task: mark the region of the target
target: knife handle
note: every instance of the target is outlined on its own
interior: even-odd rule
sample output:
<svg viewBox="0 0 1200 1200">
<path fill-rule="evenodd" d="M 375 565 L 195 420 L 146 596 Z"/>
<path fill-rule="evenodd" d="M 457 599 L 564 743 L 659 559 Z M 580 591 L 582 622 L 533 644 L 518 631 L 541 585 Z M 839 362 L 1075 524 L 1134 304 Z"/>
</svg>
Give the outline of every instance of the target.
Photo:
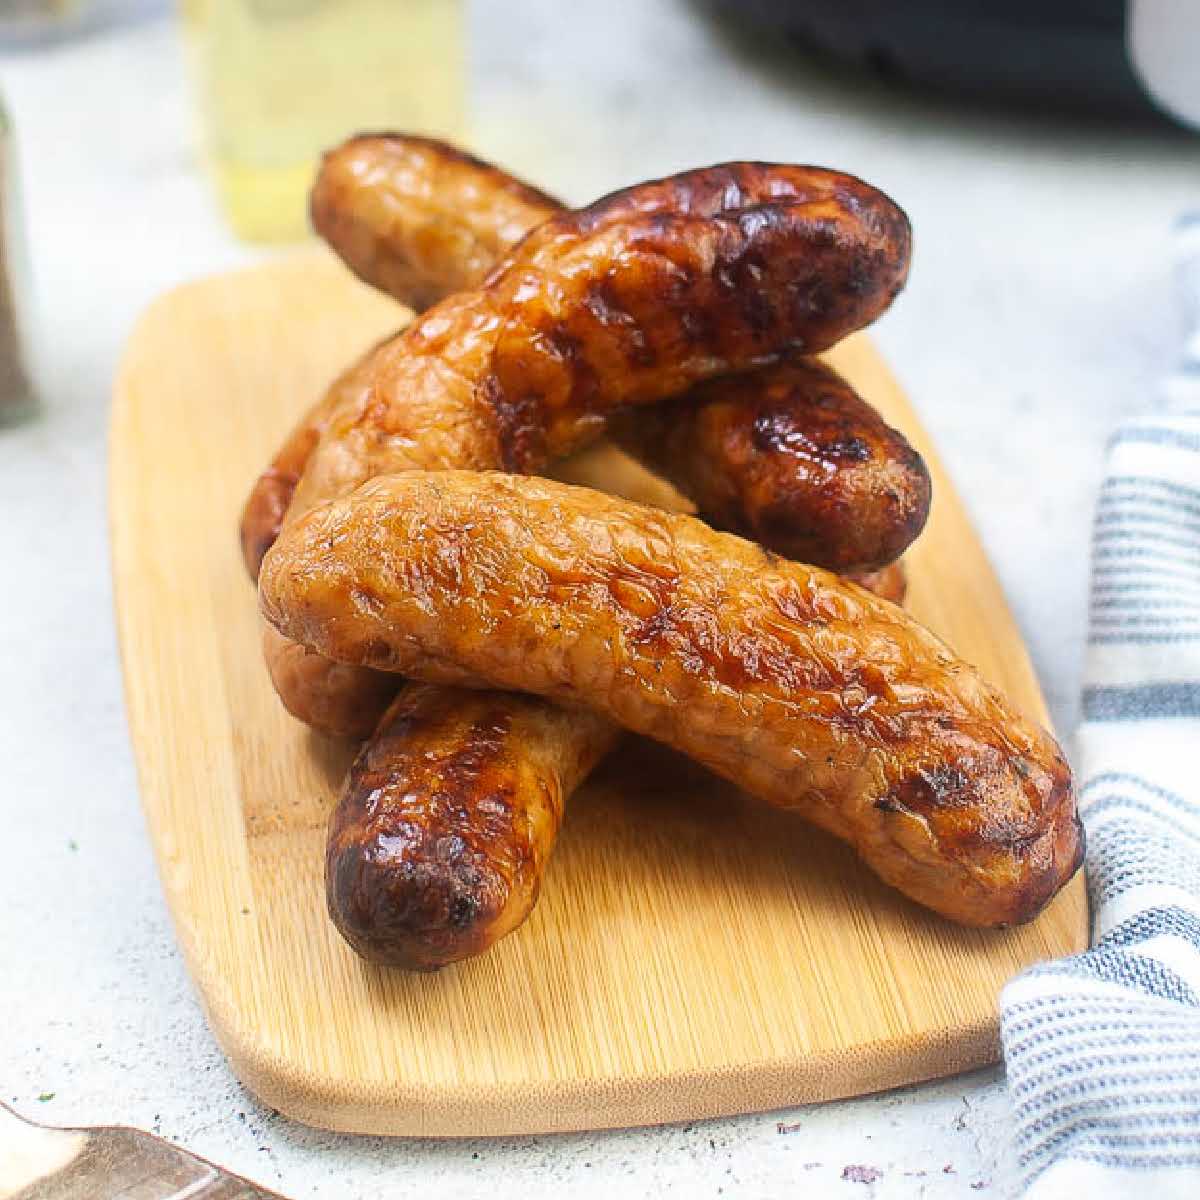
<svg viewBox="0 0 1200 1200">
<path fill-rule="evenodd" d="M 139 1200 L 284 1200 L 280 1196 L 148 1133 L 123 1127 L 57 1129 L 29 1122 L 0 1102 L 0 1200 L 115 1200 L 135 1194 Z"/>
</svg>

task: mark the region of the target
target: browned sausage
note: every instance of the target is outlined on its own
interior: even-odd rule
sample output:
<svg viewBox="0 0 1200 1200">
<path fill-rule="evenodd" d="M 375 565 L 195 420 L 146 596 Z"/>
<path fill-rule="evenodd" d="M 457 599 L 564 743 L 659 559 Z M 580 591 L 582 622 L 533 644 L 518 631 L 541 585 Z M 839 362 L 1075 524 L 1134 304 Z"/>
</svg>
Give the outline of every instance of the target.
<svg viewBox="0 0 1200 1200">
<path fill-rule="evenodd" d="M 283 633 L 338 661 L 387 669 L 432 682 L 527 691 L 567 705 L 585 705 L 627 728 L 675 747 L 760 797 L 793 810 L 848 842 L 886 882 L 947 917 L 970 925 L 1002 925 L 1031 920 L 1076 870 L 1083 851 L 1069 768 L 1056 743 L 902 610 L 822 570 L 776 558 L 760 547 L 697 521 L 547 480 L 498 473 L 411 472 L 373 480 L 353 496 L 323 505 L 288 527 L 264 561 L 259 590 L 264 615 Z"/>
<path fill-rule="evenodd" d="M 431 970 L 482 951 L 520 924 L 532 910 L 569 794 L 617 739 L 617 729 L 597 714 L 559 708 L 531 697 L 412 684 L 404 687 L 355 761 L 332 819 L 326 859 L 327 907 L 336 926 L 353 948 L 369 961 L 416 970 Z"/>
<path fill-rule="evenodd" d="M 562 214 L 537 228 L 480 290 L 449 297 L 377 353 L 374 383 L 367 393 L 354 392 L 331 414 L 292 499 L 298 513 L 329 496 L 344 494 L 375 474 L 415 467 L 510 467 L 531 472 L 600 434 L 606 415 L 625 404 L 649 404 L 708 376 L 764 364 L 792 349 L 819 349 L 875 317 L 901 287 L 907 274 L 910 236 L 906 217 L 887 197 L 852 177 L 812 168 L 737 163 L 690 172 L 616 193 L 583 210 Z M 353 704 L 354 677 L 337 672 L 338 702 L 289 693 L 289 687 L 320 685 L 326 674 L 276 669 L 289 656 L 282 652 L 267 659 L 278 692 L 291 713 L 343 713 L 355 718 L 330 733 L 358 735 L 378 719 L 379 682 L 362 675 L 361 704 Z"/>
<path fill-rule="evenodd" d="M 928 509 L 929 480 L 923 463 L 901 435 L 888 428 L 848 384 L 811 363 L 788 376 L 704 385 L 679 400 L 620 423 L 620 440 L 627 450 L 681 487 L 711 524 L 751 537 L 783 554 L 840 571 L 871 571 L 895 559 L 919 532 Z M 390 133 L 356 136 L 326 155 L 311 194 L 314 226 L 361 278 L 417 309 L 453 292 L 477 286 L 487 272 L 525 233 L 563 210 L 561 203 L 501 170 L 432 139 Z M 663 205 L 662 193 L 638 189 L 630 201 L 633 212 Z"/>
<path fill-rule="evenodd" d="M 824 380 L 815 366 L 808 375 L 799 367 L 795 395 L 788 401 L 781 381 L 762 378 L 761 387 L 775 398 L 770 412 L 752 403 L 755 384 L 704 387 L 663 409 L 620 422 L 622 442 L 632 454 L 686 487 L 709 523 L 754 537 L 785 554 L 840 570 L 869 569 L 896 557 L 921 528 L 929 485 L 919 456 L 845 384 Z M 498 257 L 528 230 L 562 210 L 560 204 L 511 176 L 432 139 L 385 134 L 358 136 L 326 155 L 313 189 L 312 206 L 316 227 L 359 275 L 409 305 L 420 307 L 450 292 L 476 286 Z M 256 485 L 244 512 L 241 529 L 244 558 L 252 576 L 279 527 L 302 468 L 343 391 L 366 386 L 370 370 L 359 362 L 302 421 Z M 627 202 L 631 212 L 662 203 L 662 187 Z M 813 455 L 805 455 L 804 418 L 814 420 Z M 808 380 L 821 391 L 816 397 L 803 394 Z"/>
<path fill-rule="evenodd" d="M 265 664 L 277 694 L 286 709 L 293 717 L 314 729 L 333 736 L 357 740 L 369 737 L 379 723 L 381 715 L 397 692 L 398 680 L 382 672 L 335 662 L 301 644 L 292 641 L 264 622 L 261 631 L 261 645 Z"/>
<path fill-rule="evenodd" d="M 385 133 L 354 136 L 325 155 L 311 191 L 310 210 L 313 227 L 360 278 L 416 310 L 427 308 L 451 293 L 476 287 L 486 274 L 530 230 L 563 208 L 559 202 L 501 170 L 440 141 L 412 135 Z"/>
<path fill-rule="evenodd" d="M 435 966 L 477 951 L 501 936 L 528 913 L 536 892 L 514 886 L 504 903 L 497 907 L 503 870 L 486 871 L 481 863 L 476 876 L 481 890 L 478 904 L 459 904 L 460 922 L 451 934 L 442 928 L 434 953 L 415 914 L 436 914 L 438 904 L 428 902 L 429 895 L 444 894 L 452 884 L 462 895 L 463 880 L 447 862 L 430 857 L 427 842 L 409 839 L 405 852 L 384 871 L 380 847 L 397 847 L 384 816 L 372 824 L 374 842 L 362 822 L 346 815 L 341 826 L 363 834 L 357 842 L 344 833 L 339 854 L 344 876 L 353 860 L 375 863 L 375 869 L 360 876 L 359 902 L 352 910 L 347 892 L 330 882 L 331 909 L 354 946 L 381 961 Z M 319 657 L 276 638 L 274 643 L 284 683 L 292 680 L 302 685 L 291 706 L 302 718 L 318 712 L 327 723 L 333 716 L 342 730 L 362 737 L 367 733 L 387 691 L 379 676 L 361 671 L 361 685 L 346 667 L 327 665 Z M 536 776 L 544 764 L 579 762 L 579 752 L 570 734 L 571 725 L 546 706 L 543 720 L 518 722 L 506 747 L 510 758 L 527 758 Z M 558 821 L 546 819 L 534 827 L 519 818 L 525 798 L 520 791 L 503 801 L 510 816 L 511 840 L 497 849 L 501 860 L 518 843 L 528 861 L 542 863 L 552 844 Z M 424 797 L 419 784 L 412 786 L 409 763 L 397 741 L 394 770 L 388 771 L 383 754 L 372 754 L 376 780 L 391 779 L 393 788 L 420 807 Z M 474 756 L 471 730 L 443 722 L 438 747 L 451 759 Z M 413 918 L 407 924 L 392 922 L 372 938 L 367 915 L 389 912 L 402 898 Z M 338 812 L 361 815 L 361 791 L 351 781 Z M 465 779 L 457 802 L 470 812 L 478 798 Z M 379 891 L 379 907 L 360 903 L 372 887 Z M 403 810 L 389 809 L 392 818 L 403 820 Z"/>
<path fill-rule="evenodd" d="M 768 364 L 786 353 L 819 351 L 877 317 L 901 287 L 907 272 L 910 236 L 905 215 L 885 196 L 852 177 L 810 168 L 731 163 L 632 188 L 540 225 L 480 290 L 450 297 L 425 314 L 383 351 L 370 396 L 336 411 L 310 459 L 294 500 L 301 510 L 387 471 L 442 464 L 533 471 L 599 435 L 606 415 L 625 405 L 648 404 L 679 393 L 705 378 Z"/>
<path fill-rule="evenodd" d="M 373 381 L 377 346 L 363 355 L 337 377 L 324 394 L 305 414 L 255 483 L 243 509 L 239 529 L 243 560 L 252 579 L 256 579 L 262 558 L 277 536 L 286 516 L 297 484 L 317 443 L 333 412 L 344 404 L 351 403 L 365 395 Z"/>
<path fill-rule="evenodd" d="M 876 570 L 895 560 L 920 532 L 928 515 L 931 495 L 930 477 L 919 454 L 829 367 L 812 360 L 704 383 L 676 401 L 630 413 L 609 426 L 615 441 L 688 496 L 708 523 L 758 542 L 790 558 L 842 572 Z"/>
</svg>

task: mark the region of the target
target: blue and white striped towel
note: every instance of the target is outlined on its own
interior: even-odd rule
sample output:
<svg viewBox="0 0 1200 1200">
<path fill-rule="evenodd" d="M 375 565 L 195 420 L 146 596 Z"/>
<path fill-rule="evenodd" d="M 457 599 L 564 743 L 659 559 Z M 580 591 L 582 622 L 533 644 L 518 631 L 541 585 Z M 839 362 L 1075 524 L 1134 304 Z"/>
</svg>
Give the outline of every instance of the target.
<svg viewBox="0 0 1200 1200">
<path fill-rule="evenodd" d="M 1088 842 L 1086 865 L 1093 920 L 1093 947 L 1082 955 L 1032 968 L 1007 985 L 1002 998 L 1002 1036 L 1016 1123 L 1015 1150 L 1022 1194 L 1029 1200 L 1146 1197 L 1150 1200 L 1200 1200 L 1200 213 L 1180 223 L 1181 277 L 1191 333 L 1181 367 L 1169 382 L 1161 410 L 1123 425 L 1113 436 L 1095 522 L 1090 632 L 1081 726 L 1077 746 L 1081 806 Z"/>
</svg>

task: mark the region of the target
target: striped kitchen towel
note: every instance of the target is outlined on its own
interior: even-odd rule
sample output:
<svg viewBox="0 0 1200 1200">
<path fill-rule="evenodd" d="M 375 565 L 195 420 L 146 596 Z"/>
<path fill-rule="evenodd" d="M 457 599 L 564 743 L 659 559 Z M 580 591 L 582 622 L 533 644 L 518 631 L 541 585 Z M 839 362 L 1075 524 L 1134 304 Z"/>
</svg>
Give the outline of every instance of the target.
<svg viewBox="0 0 1200 1200">
<path fill-rule="evenodd" d="M 1002 1036 L 1016 1127 L 1014 1148 L 1021 1194 L 1030 1198 L 1200 1200 L 1200 218 L 1199 214 L 1180 223 L 1181 276 L 1191 332 L 1184 358 L 1156 412 L 1124 424 L 1112 438 L 1094 527 L 1090 630 L 1081 726 L 1077 744 L 1081 807 L 1088 840 L 1086 866 L 1093 924 L 1093 946 L 1084 954 L 1032 968 L 1011 982 L 1002 995 Z"/>
</svg>

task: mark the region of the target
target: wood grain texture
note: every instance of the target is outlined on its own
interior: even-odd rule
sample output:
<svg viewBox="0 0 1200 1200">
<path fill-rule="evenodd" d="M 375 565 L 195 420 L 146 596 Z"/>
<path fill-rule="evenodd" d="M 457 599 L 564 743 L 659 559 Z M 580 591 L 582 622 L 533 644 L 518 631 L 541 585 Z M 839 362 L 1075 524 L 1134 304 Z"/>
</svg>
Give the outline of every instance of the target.
<svg viewBox="0 0 1200 1200">
<path fill-rule="evenodd" d="M 186 286 L 157 301 L 133 334 L 116 385 L 111 430 L 111 512 L 114 577 L 129 716 L 146 817 L 178 935 L 216 1036 L 243 1081 L 269 1104 L 303 1122 L 349 1132 L 457 1136 L 618 1126 L 708 1117 L 866 1092 L 979 1066 L 997 1057 L 997 996 L 1004 981 L 1025 965 L 1084 946 L 1087 904 L 1079 877 L 1033 926 L 1005 932 L 960 929 L 925 913 L 873 879 L 841 844 L 739 794 L 668 751 L 630 740 L 572 802 L 535 916 L 484 957 L 432 976 L 410 976 L 363 965 L 326 919 L 321 872 L 325 823 L 351 750 L 322 740 L 287 717 L 274 698 L 260 660 L 253 591 L 240 564 L 235 523 L 248 486 L 295 417 L 344 363 L 401 321 L 402 310 L 359 285 L 325 253 L 312 252 Z M 954 492 L 898 387 L 868 341 L 859 335 L 828 356 L 925 454 L 934 478 L 934 510 L 927 532 L 910 553 L 910 609 L 1035 716 L 1046 717 L 1036 679 L 997 582 Z M 572 464 L 570 478 L 657 499 L 665 494 L 614 452 L 598 450 Z"/>
</svg>

